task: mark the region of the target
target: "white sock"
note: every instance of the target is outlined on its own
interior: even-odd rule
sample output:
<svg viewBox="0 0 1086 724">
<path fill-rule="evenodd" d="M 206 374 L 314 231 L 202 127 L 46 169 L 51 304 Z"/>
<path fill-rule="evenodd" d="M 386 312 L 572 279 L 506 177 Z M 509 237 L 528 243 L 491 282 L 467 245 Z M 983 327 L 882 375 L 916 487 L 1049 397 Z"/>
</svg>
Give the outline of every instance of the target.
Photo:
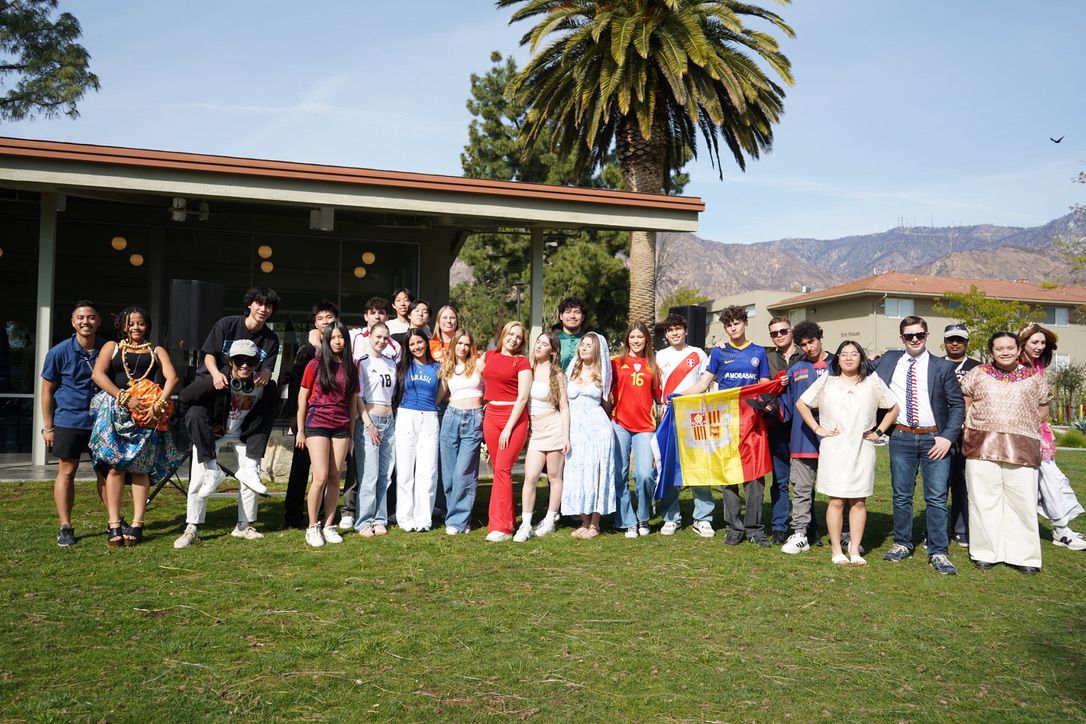
<svg viewBox="0 0 1086 724">
<path fill-rule="evenodd" d="M 1063 526 L 1065 527 L 1055 527 L 1054 532 L 1057 538 L 1061 538 L 1067 536 L 1071 534 L 1070 528 Z"/>
<path fill-rule="evenodd" d="M 522 526 L 526 526 L 530 527 L 532 524 L 532 520 L 533 514 L 529 512 L 522 514 Z"/>
</svg>

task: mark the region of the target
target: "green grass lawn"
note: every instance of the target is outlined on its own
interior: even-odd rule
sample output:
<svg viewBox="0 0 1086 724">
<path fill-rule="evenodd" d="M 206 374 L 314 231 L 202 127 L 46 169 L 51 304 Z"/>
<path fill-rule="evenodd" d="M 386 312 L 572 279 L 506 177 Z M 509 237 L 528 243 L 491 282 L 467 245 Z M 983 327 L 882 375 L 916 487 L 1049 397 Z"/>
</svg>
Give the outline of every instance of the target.
<svg viewBox="0 0 1086 724">
<path fill-rule="evenodd" d="M 263 505 L 260 542 L 229 537 L 237 506 L 231 500 L 215 499 L 199 545 L 175 552 L 171 543 L 184 526 L 184 497 L 167 487 L 149 510 L 147 543 L 127 550 L 106 547 L 105 517 L 89 483 L 80 484 L 75 521 L 80 544 L 59 549 L 49 482 L 3 484 L 0 521 L 0 722 L 378 721 L 801 722 L 1082 721 L 1086 716 L 1086 553 L 1054 547 L 1043 523 L 1044 570 L 1032 578 L 1003 567 L 984 573 L 971 568 L 965 550 L 954 546 L 950 556 L 962 571 L 956 578 L 936 575 L 922 555 L 895 565 L 880 560 L 892 541 L 889 485 L 884 448 L 866 536 L 868 567 L 831 566 L 828 546 L 799 556 L 696 537 L 687 527 L 673 537 L 570 539 L 569 528 L 525 544 L 488 544 L 482 527 L 465 536 L 402 533 L 366 540 L 351 534 L 343 545 L 306 549 L 301 531 L 281 531 L 281 497 Z M 1059 461 L 1086 499 L 1086 452 L 1060 452 Z M 688 493 L 683 495 L 684 521 L 691 511 Z M 476 512 L 485 515 L 485 492 Z"/>
</svg>

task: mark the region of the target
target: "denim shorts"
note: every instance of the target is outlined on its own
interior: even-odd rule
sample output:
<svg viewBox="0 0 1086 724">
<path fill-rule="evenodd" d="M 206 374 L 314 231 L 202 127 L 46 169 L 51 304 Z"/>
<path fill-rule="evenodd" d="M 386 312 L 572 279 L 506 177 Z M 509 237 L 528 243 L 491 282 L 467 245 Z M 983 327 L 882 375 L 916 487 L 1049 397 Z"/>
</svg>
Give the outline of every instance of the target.
<svg viewBox="0 0 1086 724">
<path fill-rule="evenodd" d="M 305 437 L 314 437 L 338 439 L 343 439 L 352 437 L 350 428 L 336 428 L 310 427 L 305 427 Z"/>
</svg>

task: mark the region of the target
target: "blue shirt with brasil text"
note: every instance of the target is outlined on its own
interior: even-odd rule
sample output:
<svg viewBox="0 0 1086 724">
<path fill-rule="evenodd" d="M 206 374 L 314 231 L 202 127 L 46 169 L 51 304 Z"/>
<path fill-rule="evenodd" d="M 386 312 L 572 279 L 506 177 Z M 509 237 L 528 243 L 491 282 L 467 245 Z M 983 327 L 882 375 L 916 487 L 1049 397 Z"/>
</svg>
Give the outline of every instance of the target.
<svg viewBox="0 0 1086 724">
<path fill-rule="evenodd" d="M 758 383 L 760 377 L 769 377 L 768 360 L 764 348 L 749 341 L 741 347 L 736 347 L 730 341 L 722 348 L 716 347 L 712 350 L 707 369 L 715 377 L 720 390 L 729 389 Z"/>
</svg>

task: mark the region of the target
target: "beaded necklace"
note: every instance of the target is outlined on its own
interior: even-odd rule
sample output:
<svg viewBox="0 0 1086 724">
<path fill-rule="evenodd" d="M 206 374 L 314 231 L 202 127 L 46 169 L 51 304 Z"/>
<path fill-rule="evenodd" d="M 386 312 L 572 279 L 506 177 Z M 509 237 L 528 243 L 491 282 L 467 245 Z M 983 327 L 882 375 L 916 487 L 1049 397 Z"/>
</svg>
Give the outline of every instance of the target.
<svg viewBox="0 0 1086 724">
<path fill-rule="evenodd" d="M 156 360 L 154 355 L 151 352 L 151 346 L 148 341 L 138 345 L 134 345 L 127 340 L 123 340 L 120 344 L 122 366 L 129 380 L 128 385 L 130 387 L 148 377 L 154 369 Z M 150 361 L 147 369 L 142 376 L 137 379 L 133 377 L 132 373 L 128 365 L 127 358 L 128 351 L 134 354 L 151 354 Z"/>
<path fill-rule="evenodd" d="M 1016 382 L 1033 377 L 1035 373 L 1033 369 L 1025 366 L 1019 365 L 1014 371 L 1006 371 L 990 363 L 983 365 L 985 373 L 995 379 L 1002 382 Z"/>
</svg>

